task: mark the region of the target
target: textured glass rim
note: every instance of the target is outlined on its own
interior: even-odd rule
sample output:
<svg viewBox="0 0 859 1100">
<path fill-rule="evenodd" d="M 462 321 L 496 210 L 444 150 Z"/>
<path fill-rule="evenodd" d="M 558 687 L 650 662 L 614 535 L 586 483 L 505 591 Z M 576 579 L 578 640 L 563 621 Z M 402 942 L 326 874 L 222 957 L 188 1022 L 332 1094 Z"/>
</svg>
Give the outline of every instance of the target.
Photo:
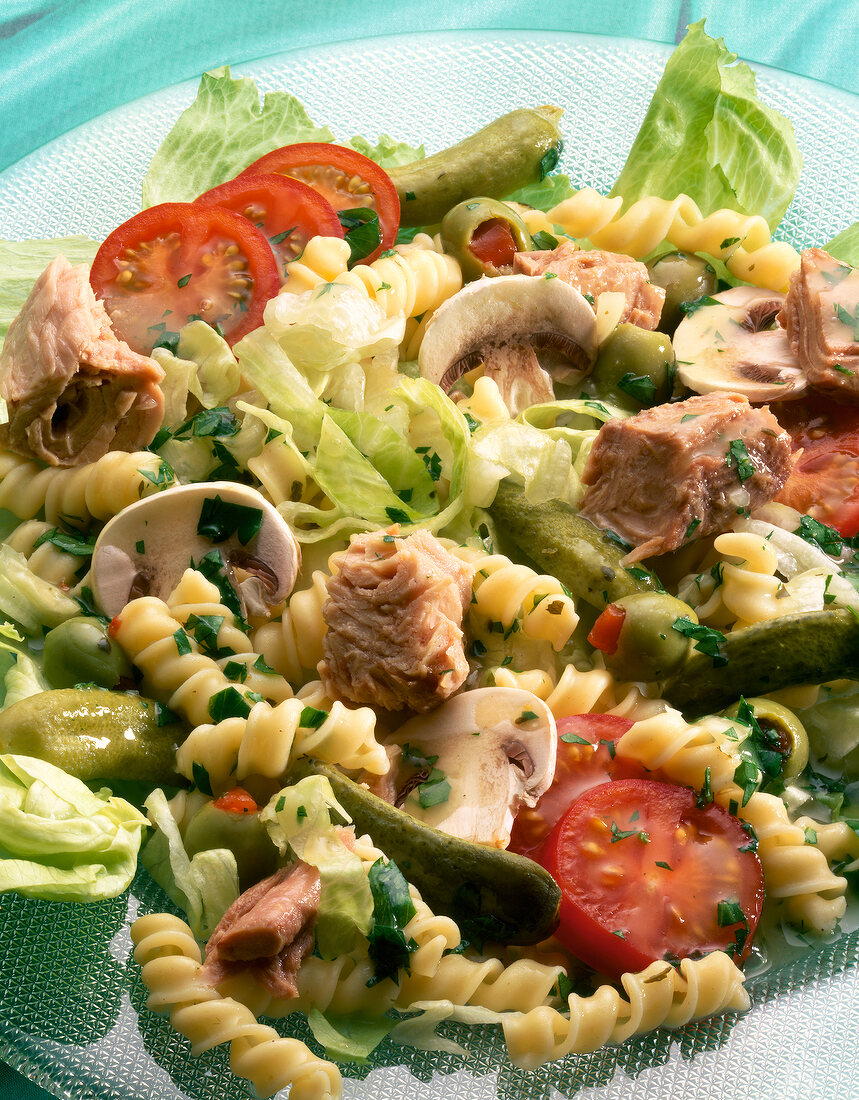
<svg viewBox="0 0 859 1100">
<path fill-rule="evenodd" d="M 59 1080 L 59 1076 L 68 1077 L 68 1071 L 56 1064 L 46 1067 L 4 1035 L 0 1034 L 0 1055 L 10 1066 L 53 1095 L 71 1100 L 84 1100 L 93 1095 L 83 1082 L 68 1084 Z M 617 49 L 643 50 L 666 59 L 674 47 L 670 44 L 624 36 L 545 31 L 475 28 L 471 32 L 475 38 L 515 38 L 524 33 L 534 42 L 556 41 L 560 38 L 571 46 L 602 43 Z M 419 40 L 423 46 L 460 37 L 469 30 L 449 30 L 425 34 L 380 35 L 365 39 L 347 39 L 246 60 L 234 66 L 238 75 L 252 67 L 296 55 L 337 56 L 344 50 L 354 50 L 366 41 L 377 47 L 389 41 L 394 44 Z M 824 81 L 754 62 L 750 63 L 756 72 L 800 87 L 808 83 L 809 89 L 839 99 L 854 114 L 859 106 L 859 97 Z M 29 158 L 57 142 L 91 126 L 105 116 L 97 115 L 37 148 L 0 174 L 0 188 L 3 184 L 5 173 L 24 164 Z M 144 105 L 153 92 L 112 109 L 111 113 L 130 110 L 137 104 Z M 809 971 L 813 969 L 813 960 L 821 954 L 823 947 L 815 947 L 801 958 L 808 962 Z M 197 79 L 188 79 L 166 87 L 196 87 Z M 850 967 L 849 963 L 831 971 L 833 976 Z M 755 1004 L 756 982 L 752 979 L 750 991 Z M 791 963 L 779 969 L 786 972 Z"/>
</svg>

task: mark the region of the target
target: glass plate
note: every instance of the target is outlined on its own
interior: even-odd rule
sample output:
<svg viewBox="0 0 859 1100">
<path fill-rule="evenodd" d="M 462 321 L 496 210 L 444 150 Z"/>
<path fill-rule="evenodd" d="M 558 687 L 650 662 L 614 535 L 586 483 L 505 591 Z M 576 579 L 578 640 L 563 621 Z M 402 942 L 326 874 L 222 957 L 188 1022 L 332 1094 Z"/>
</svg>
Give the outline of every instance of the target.
<svg viewBox="0 0 859 1100">
<path fill-rule="evenodd" d="M 541 1100 L 559 1095 L 591 1100 L 712 1100 L 726 1096 L 810 1100 L 855 1097 L 859 1077 L 858 932 L 852 931 L 751 982 L 752 1012 L 665 1031 L 526 1073 L 509 1065 L 496 1029 L 451 1030 L 469 1051 L 467 1060 L 443 1053 L 422 1054 L 384 1043 L 366 1067 L 344 1067 L 344 1094 L 351 1098 L 437 1100 Z M 339 137 L 385 131 L 435 151 L 517 106 L 553 102 L 566 108 L 564 169 L 576 184 L 607 190 L 619 172 L 670 49 L 638 40 L 531 32 L 455 33 L 377 38 L 282 54 L 240 68 L 265 90 L 286 88 L 303 99 L 313 120 L 328 123 Z M 166 1020 L 141 1009 L 146 995 L 130 957 L 129 923 L 139 911 L 163 908 L 165 898 L 141 875 L 129 895 L 98 906 L 76 906 L 31 902 L 12 894 L 0 897 L 0 1055 L 48 1091 L 71 1100 L 231 1100 L 248 1096 L 245 1086 L 230 1074 L 224 1049 L 193 1060 Z M 195 97 L 196 81 L 165 89 L 101 116 L 48 144 L 0 174 L 0 236 L 8 238 L 60 236 L 79 232 L 100 238 L 139 208 L 139 186 L 149 159 L 179 113 Z M 856 219 L 855 158 L 848 152 L 859 147 L 859 99 L 821 83 L 758 66 L 761 96 L 792 119 L 806 161 L 800 188 L 779 232 L 798 246 L 823 242 Z M 283 1032 L 308 1038 L 303 1020 L 281 1021 Z"/>
</svg>

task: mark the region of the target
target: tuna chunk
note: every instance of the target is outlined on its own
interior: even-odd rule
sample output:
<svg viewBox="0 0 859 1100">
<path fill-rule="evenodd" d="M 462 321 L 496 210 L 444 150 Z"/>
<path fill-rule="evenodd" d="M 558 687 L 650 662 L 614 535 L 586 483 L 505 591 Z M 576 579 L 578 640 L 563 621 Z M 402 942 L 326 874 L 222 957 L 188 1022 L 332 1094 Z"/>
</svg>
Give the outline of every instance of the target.
<svg viewBox="0 0 859 1100">
<path fill-rule="evenodd" d="M 251 968 L 260 982 L 274 997 L 293 998 L 297 996 L 296 977 L 303 958 L 313 949 L 315 920 L 318 910 L 321 886 L 318 869 L 300 861 L 282 869 L 243 893 L 226 912 L 208 941 L 203 975 L 213 986 Z"/>
<path fill-rule="evenodd" d="M 636 548 L 625 559 L 629 562 L 675 550 L 690 539 L 727 529 L 738 513 L 770 501 L 782 487 L 790 472 L 790 438 L 766 407 L 752 407 L 744 396 L 714 393 L 646 410 L 630 418 L 610 420 L 600 429 L 589 456 L 582 480 L 588 485 L 580 512 L 602 529 L 610 529 Z"/>
<path fill-rule="evenodd" d="M 859 270 L 838 261 L 821 249 L 813 248 L 802 251 L 800 268 L 791 276 L 790 285 L 779 320 L 786 330 L 791 346 L 810 384 L 817 389 L 838 394 L 843 400 L 859 401 Z"/>
<path fill-rule="evenodd" d="M 579 250 L 572 241 L 565 241 L 554 250 L 518 253 L 514 257 L 514 271 L 534 276 L 553 273 L 584 295 L 594 300 L 604 292 L 623 292 L 627 303 L 618 323 L 627 322 L 651 330 L 657 329 L 665 297 L 664 290 L 650 282 L 649 273 L 645 265 L 628 256 L 598 250 L 590 251 Z"/>
<path fill-rule="evenodd" d="M 472 571 L 426 531 L 400 538 L 396 527 L 387 533 L 381 531 L 356 536 L 328 588 L 328 599 L 322 611 L 329 628 L 324 639 L 324 659 L 318 667 L 327 690 L 334 697 L 393 710 L 428 711 L 453 694 L 462 684 L 469 670 L 463 647 L 462 619 L 471 601 Z"/>
<path fill-rule="evenodd" d="M 9 422 L 0 429 L 0 442 L 17 453 L 59 467 L 93 462 L 110 450 L 136 450 L 150 443 L 162 421 L 163 397 L 159 385 L 164 373 L 155 361 L 134 351 L 114 335 L 107 312 L 90 287 L 86 265 L 72 266 L 61 255 L 41 274 L 20 313 L 10 325 L 0 359 L 0 394 L 8 404 Z"/>
</svg>

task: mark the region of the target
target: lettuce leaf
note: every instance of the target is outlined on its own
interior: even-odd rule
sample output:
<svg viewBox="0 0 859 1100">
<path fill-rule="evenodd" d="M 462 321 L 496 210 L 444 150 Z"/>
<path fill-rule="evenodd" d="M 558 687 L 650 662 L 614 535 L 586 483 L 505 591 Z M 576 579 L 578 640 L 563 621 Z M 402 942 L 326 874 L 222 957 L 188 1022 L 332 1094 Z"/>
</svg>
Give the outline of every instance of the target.
<svg viewBox="0 0 859 1100">
<path fill-rule="evenodd" d="M 325 1056 L 336 1061 L 366 1064 L 369 1055 L 390 1032 L 396 1024 L 395 1018 L 375 1017 L 360 1013 L 346 1014 L 324 1013 L 314 1007 L 307 1015 L 308 1023 L 315 1039 L 325 1048 Z"/>
<path fill-rule="evenodd" d="M 71 264 L 91 263 L 99 247 L 98 243 L 85 236 L 42 240 L 10 241 L 0 240 L 0 348 L 3 343 L 10 323 L 17 316 L 33 288 L 35 281 L 45 268 L 59 255 L 65 255 Z"/>
<path fill-rule="evenodd" d="M 0 622 L 0 712 L 21 700 L 49 689 L 49 685 L 45 679 L 38 664 L 25 652 L 26 640 L 10 623 Z"/>
<path fill-rule="evenodd" d="M 334 136 L 328 128 L 314 126 L 300 100 L 285 92 L 277 91 L 266 94 L 261 107 L 256 83 L 248 77 L 233 79 L 227 67 L 203 74 L 195 101 L 179 118 L 155 154 L 142 183 L 142 202 L 144 208 L 163 202 L 190 201 L 211 188 L 232 178 L 265 153 L 286 145 L 302 142 L 331 142 Z"/>
<path fill-rule="evenodd" d="M 414 147 L 404 142 L 399 141 L 386 134 L 382 134 L 375 145 L 360 135 L 354 136 L 345 144 L 377 163 L 386 170 L 408 164 L 425 157 L 425 146 Z"/>
<path fill-rule="evenodd" d="M 80 605 L 55 585 L 37 576 L 29 567 L 26 558 L 6 543 L 1 543 L 0 548 L 0 613 L 21 626 L 30 635 L 40 634 L 42 626 L 53 627 L 71 617 L 80 613 Z"/>
<path fill-rule="evenodd" d="M 135 872 L 143 828 L 147 825 L 146 818 L 128 802 L 112 796 L 106 788 L 94 794 L 84 783 L 51 764 L 28 756 L 0 755 L 0 891 L 14 890 L 28 897 L 54 901 L 93 902 L 115 897 L 127 888 Z"/>
<path fill-rule="evenodd" d="M 625 207 L 650 194 L 669 200 L 684 192 L 692 197 L 706 215 L 724 206 L 751 215 L 762 215 L 773 231 L 780 222 L 798 184 L 802 161 L 790 121 L 757 99 L 755 77 L 750 67 L 725 48 L 723 40 L 707 36 L 703 20 L 691 25 L 684 39 L 671 54 L 635 141 L 611 194 L 622 196 Z"/>
<path fill-rule="evenodd" d="M 853 224 L 838 234 L 827 244 L 822 247 L 828 252 L 837 259 L 854 267 L 859 267 L 859 222 L 854 222 Z"/>
<path fill-rule="evenodd" d="M 155 789 L 144 802 L 155 831 L 141 853 L 141 863 L 174 903 L 185 912 L 193 932 L 200 940 L 207 940 L 227 909 L 239 895 L 238 873 L 234 853 L 227 849 L 213 849 L 199 852 L 189 858 L 184 845 L 179 827 L 163 791 Z"/>
<path fill-rule="evenodd" d="M 332 813 L 347 823 L 350 819 L 337 801 L 327 780 L 321 776 L 309 776 L 276 794 L 261 812 L 260 820 L 265 823 L 272 840 L 283 854 L 290 850 L 301 860 L 319 869 L 322 885 L 316 929 L 317 947 L 323 958 L 333 958 L 351 950 L 370 929 L 373 915 L 373 899 L 368 880 L 360 858 L 346 846 L 331 818 Z"/>
</svg>

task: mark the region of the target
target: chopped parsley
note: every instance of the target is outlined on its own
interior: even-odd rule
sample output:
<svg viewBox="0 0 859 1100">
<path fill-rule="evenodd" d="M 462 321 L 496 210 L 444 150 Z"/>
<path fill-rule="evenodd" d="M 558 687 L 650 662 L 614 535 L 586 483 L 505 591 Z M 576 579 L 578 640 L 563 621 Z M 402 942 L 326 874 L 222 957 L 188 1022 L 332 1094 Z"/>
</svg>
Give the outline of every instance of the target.
<svg viewBox="0 0 859 1100">
<path fill-rule="evenodd" d="M 381 230 L 377 211 L 366 207 L 337 211 L 337 216 L 345 232 L 345 238 L 350 247 L 349 263 L 353 264 L 367 257 L 377 249 L 381 241 Z M 396 256 L 396 250 L 387 250 Z"/>
<path fill-rule="evenodd" d="M 298 723 L 301 728 L 310 729 L 319 729 L 329 717 L 329 712 L 325 710 L 315 708 L 310 706 L 307 706 L 302 709 Z"/>
<path fill-rule="evenodd" d="M 728 663 L 728 659 L 723 653 L 721 647 L 725 640 L 725 635 L 718 630 L 696 623 L 686 617 L 679 617 L 672 624 L 672 628 L 679 633 L 694 640 L 694 647 L 696 651 L 706 654 L 712 658 L 714 667 L 719 667 Z"/>
<path fill-rule="evenodd" d="M 755 468 L 750 459 L 744 442 L 740 438 L 730 441 L 726 457 L 726 465 L 730 468 L 736 467 L 738 477 L 741 483 L 747 480 L 755 474 Z"/>
<path fill-rule="evenodd" d="M 396 979 L 398 971 L 403 968 L 408 974 L 410 967 L 410 955 L 419 945 L 412 939 L 407 941 L 403 930 L 415 915 L 416 911 L 409 893 L 408 884 L 394 861 L 385 862 L 381 857 L 370 867 L 368 879 L 373 900 L 372 924 L 368 934 L 369 954 L 374 966 L 374 975 L 367 984 L 373 985 L 387 978 Z"/>
<path fill-rule="evenodd" d="M 432 768 L 426 780 L 417 787 L 419 802 L 422 808 L 429 808 L 447 801 L 451 792 L 451 787 L 444 773 L 436 768 Z"/>
<path fill-rule="evenodd" d="M 83 557 L 91 556 L 95 547 L 96 535 L 85 535 L 75 532 L 61 530 L 56 527 L 46 531 L 37 538 L 33 545 L 34 549 L 45 543 L 50 543 L 64 552 L 74 556 Z"/>
<path fill-rule="evenodd" d="M 617 383 L 619 389 L 626 393 L 643 406 L 652 405 L 656 397 L 657 387 L 650 375 L 636 375 L 631 372 L 626 372 Z"/>
<path fill-rule="evenodd" d="M 226 501 L 216 494 L 214 498 L 204 498 L 197 526 L 197 534 L 215 543 L 222 542 L 236 534 L 241 545 L 246 546 L 260 530 L 263 513 L 261 509 Z"/>
<path fill-rule="evenodd" d="M 246 718 L 250 712 L 250 704 L 235 687 L 227 687 L 216 693 L 210 698 L 208 708 L 210 717 L 216 724 L 227 718 L 235 717 Z"/>
</svg>

